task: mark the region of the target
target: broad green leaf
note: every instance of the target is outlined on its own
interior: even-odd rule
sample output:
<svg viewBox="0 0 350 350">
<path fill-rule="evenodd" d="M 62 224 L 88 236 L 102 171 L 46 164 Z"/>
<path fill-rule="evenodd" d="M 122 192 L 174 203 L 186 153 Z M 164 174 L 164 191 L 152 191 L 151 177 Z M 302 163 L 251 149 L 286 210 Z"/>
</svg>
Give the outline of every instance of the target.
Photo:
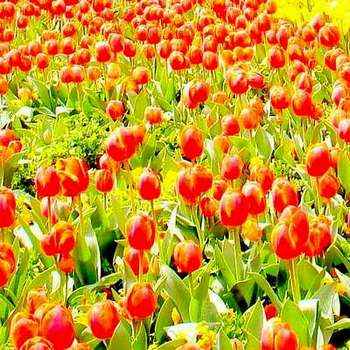
<svg viewBox="0 0 350 350">
<path fill-rule="evenodd" d="M 314 266 L 311 262 L 305 259 L 303 259 L 297 264 L 297 268 L 298 278 L 300 283 L 300 287 L 304 290 L 309 292 L 308 293 L 311 291 L 315 292 L 319 287 L 324 277 L 324 273 L 322 269 L 319 267 Z"/>
<path fill-rule="evenodd" d="M 282 320 L 288 323 L 297 334 L 299 341 L 301 345 L 306 346 L 310 345 L 310 337 L 308 327 L 308 323 L 303 313 L 300 309 L 293 301 L 287 300 L 284 304 L 282 308 L 281 315 Z"/>
<path fill-rule="evenodd" d="M 190 319 L 189 312 L 190 300 L 191 300 L 190 296 L 190 292 L 185 284 L 180 278 L 172 269 L 165 265 L 163 265 L 161 269 L 162 275 L 166 277 L 164 283 L 164 288 L 178 309 L 182 318 L 184 322 L 188 322 Z"/>
<path fill-rule="evenodd" d="M 147 334 L 145 328 L 145 327 L 142 323 L 141 326 L 138 332 L 132 345 L 133 350 L 147 350 Z"/>
<path fill-rule="evenodd" d="M 94 231 L 91 225 L 90 218 L 84 218 L 83 230 L 81 230 L 80 225 L 78 229 L 76 246 L 74 252 L 74 254 L 76 265 L 75 271 L 79 279 L 82 284 L 88 284 L 95 283 L 100 277 L 101 273 L 101 269 L 100 252 L 97 239 Z"/>
<path fill-rule="evenodd" d="M 179 340 L 174 340 L 163 344 L 158 347 L 158 350 L 175 350 L 186 343 L 186 341 L 182 339 L 177 339 Z"/>
<path fill-rule="evenodd" d="M 259 299 L 255 304 L 244 313 L 245 324 L 244 331 L 247 332 L 247 345 L 246 343 L 247 349 L 253 349 L 256 344 L 256 339 L 260 339 L 261 332 L 263 324 L 264 318 L 264 312 L 262 304 Z M 253 335 L 253 337 L 250 336 Z"/>
<path fill-rule="evenodd" d="M 248 275 L 251 275 L 260 288 L 265 292 L 270 299 L 273 304 L 275 305 L 278 310 L 280 310 L 282 309 L 282 305 L 278 297 L 270 285 L 267 281 L 261 274 L 255 273 L 251 273 Z"/>
<path fill-rule="evenodd" d="M 118 349 L 129 350 L 133 350 L 131 340 L 131 332 L 130 327 L 126 321 L 122 319 L 115 331 L 108 345 L 108 350 L 114 350 Z"/>
<path fill-rule="evenodd" d="M 228 265 L 222 252 L 218 244 L 214 244 L 214 251 L 215 261 L 227 284 L 229 289 L 231 289 L 235 282 L 235 277 L 233 273 Z"/>
<path fill-rule="evenodd" d="M 214 350 L 232 350 L 232 345 L 230 340 L 225 333 L 222 330 L 217 334 L 216 339 Z"/>
<path fill-rule="evenodd" d="M 273 138 L 264 128 L 260 127 L 256 132 L 255 137 L 255 141 L 258 151 L 265 159 L 269 159 L 272 153 L 274 146 L 274 142 Z"/>
<path fill-rule="evenodd" d="M 338 331 L 346 329 L 350 330 L 350 318 L 343 318 L 336 322 L 332 325 L 326 328 L 329 331 Z"/>
<path fill-rule="evenodd" d="M 298 305 L 306 319 L 307 318 L 309 335 L 311 339 L 311 344 L 312 344 L 316 343 L 317 339 L 317 335 L 319 330 L 319 322 L 320 316 L 319 305 L 319 301 L 315 299 L 307 299 L 309 300 L 304 300 L 300 301 Z"/>
<path fill-rule="evenodd" d="M 346 151 L 342 151 L 339 155 L 338 166 L 338 174 L 340 181 L 346 192 L 348 195 L 350 192 L 350 160 L 349 156 Z"/>
<path fill-rule="evenodd" d="M 159 311 L 156 322 L 155 329 L 155 339 L 159 342 L 161 341 L 164 336 L 166 336 L 165 329 L 167 327 L 172 325 L 173 324 L 172 315 L 172 311 L 174 307 L 174 303 L 173 303 L 172 299 L 168 298 L 164 302 Z"/>
</svg>

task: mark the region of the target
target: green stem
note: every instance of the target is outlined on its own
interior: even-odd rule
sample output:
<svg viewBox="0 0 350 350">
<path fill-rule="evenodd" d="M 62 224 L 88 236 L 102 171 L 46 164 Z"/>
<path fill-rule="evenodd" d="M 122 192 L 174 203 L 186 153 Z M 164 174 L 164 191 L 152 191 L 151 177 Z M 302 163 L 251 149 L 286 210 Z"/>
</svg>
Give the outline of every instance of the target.
<svg viewBox="0 0 350 350">
<path fill-rule="evenodd" d="M 299 284 L 298 277 L 296 269 L 296 261 L 297 260 L 293 259 L 289 261 L 288 260 L 287 265 L 289 270 L 291 286 L 291 289 L 293 300 L 296 304 L 297 303 L 299 302 L 301 298 Z"/>
<path fill-rule="evenodd" d="M 236 282 L 242 280 L 243 274 L 242 254 L 241 249 L 239 231 L 239 229 L 235 229 L 230 231 L 230 237 L 233 242 L 233 252 L 234 260 L 235 278 Z"/>
<path fill-rule="evenodd" d="M 68 296 L 68 274 L 64 274 L 65 284 L 64 300 L 64 305 L 67 306 Z"/>
<path fill-rule="evenodd" d="M 191 211 L 192 209 L 192 218 L 196 228 L 199 241 L 201 249 L 203 249 L 204 245 L 204 236 L 200 226 L 200 221 L 199 223 L 198 217 L 195 206 L 192 206 Z"/>
<path fill-rule="evenodd" d="M 48 205 L 48 224 L 49 234 L 51 230 L 51 224 L 52 224 L 51 220 L 52 214 L 52 208 L 51 197 L 49 197 L 51 196 L 47 197 Z"/>
</svg>

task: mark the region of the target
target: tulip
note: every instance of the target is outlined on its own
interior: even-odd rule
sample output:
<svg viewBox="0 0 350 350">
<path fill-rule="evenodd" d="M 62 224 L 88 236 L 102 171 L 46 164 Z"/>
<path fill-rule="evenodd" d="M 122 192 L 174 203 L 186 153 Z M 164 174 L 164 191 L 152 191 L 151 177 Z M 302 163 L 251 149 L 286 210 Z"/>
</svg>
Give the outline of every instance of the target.
<svg viewBox="0 0 350 350">
<path fill-rule="evenodd" d="M 155 311 L 157 307 L 157 296 L 154 291 L 150 283 L 135 283 L 131 288 L 127 295 L 125 303 L 125 307 L 130 317 L 135 320 L 143 320 L 151 316 Z"/>
<path fill-rule="evenodd" d="M 16 199 L 12 191 L 9 189 L 5 187 L 0 187 L 0 228 L 6 228 L 10 227 L 14 224 L 15 220 Z"/>
<path fill-rule="evenodd" d="M 109 339 L 113 336 L 114 332 L 120 321 L 120 316 L 117 307 L 115 303 L 109 300 L 105 300 L 94 304 L 89 311 L 88 316 L 88 323 L 93 335 L 97 338 L 102 340 Z"/>
<path fill-rule="evenodd" d="M 270 318 L 264 325 L 262 330 L 261 341 L 261 350 L 299 350 L 298 339 L 296 334 L 287 323 L 283 323 L 277 318 Z"/>
<path fill-rule="evenodd" d="M 149 262 L 147 256 L 142 250 L 137 250 L 132 248 L 128 248 L 125 253 L 124 258 L 125 262 L 127 263 L 135 275 L 136 276 L 140 276 L 140 274 L 144 274 L 148 272 L 149 266 Z"/>
<path fill-rule="evenodd" d="M 51 166 L 47 168 L 40 167 L 37 172 L 35 179 L 35 185 L 37 194 L 39 198 L 56 196 L 60 191 L 60 178 L 55 168 Z"/>
<path fill-rule="evenodd" d="M 202 253 L 200 247 L 192 241 L 183 241 L 185 242 L 180 242 L 175 246 L 174 251 L 174 263 L 179 273 L 191 273 L 195 271 L 201 267 L 202 261 Z"/>
<path fill-rule="evenodd" d="M 88 166 L 84 161 L 77 158 L 71 157 L 72 158 L 62 159 L 58 160 L 56 164 L 59 176 L 60 176 L 62 192 L 63 195 L 69 197 L 75 197 L 86 191 L 88 187 L 89 183 Z"/>
<path fill-rule="evenodd" d="M 71 346 L 73 342 L 75 337 L 75 333 L 73 321 L 71 313 L 68 309 L 60 305 L 51 305 L 44 311 L 40 318 L 40 334 L 50 342 L 53 344 L 55 350 L 62 350 L 66 349 Z"/>
<path fill-rule="evenodd" d="M 153 218 L 145 214 L 140 214 L 131 218 L 128 222 L 126 227 L 127 237 L 129 243 L 132 248 L 140 250 L 147 250 L 151 249 L 154 243 L 156 234 L 156 224 Z"/>
<path fill-rule="evenodd" d="M 196 160 L 202 154 L 204 145 L 204 140 L 202 132 L 198 128 L 194 126 L 188 126 L 181 130 L 179 138 L 179 144 L 181 151 L 182 155 L 186 158 L 192 161 Z"/>
</svg>

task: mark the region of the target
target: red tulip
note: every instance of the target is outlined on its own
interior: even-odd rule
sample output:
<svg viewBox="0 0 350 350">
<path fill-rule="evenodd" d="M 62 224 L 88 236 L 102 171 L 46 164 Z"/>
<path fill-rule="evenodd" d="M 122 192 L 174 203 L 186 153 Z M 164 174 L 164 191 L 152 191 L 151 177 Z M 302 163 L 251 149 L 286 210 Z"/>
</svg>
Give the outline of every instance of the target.
<svg viewBox="0 0 350 350">
<path fill-rule="evenodd" d="M 246 220 L 248 216 L 249 212 L 249 208 L 247 200 L 243 194 L 238 192 L 226 191 L 222 197 L 220 203 L 220 216 L 221 224 L 228 227 L 236 227 L 242 225 Z"/>
<path fill-rule="evenodd" d="M 58 160 L 56 164 L 59 176 L 60 176 L 61 182 L 62 193 L 64 196 L 73 197 L 77 196 L 83 192 L 88 188 L 89 183 L 88 166 L 84 161 L 77 158 L 71 157 L 72 158 L 62 159 Z"/>
<path fill-rule="evenodd" d="M 156 232 L 156 224 L 153 218 L 145 214 L 140 214 L 133 217 L 128 221 L 126 230 L 127 234 L 128 241 L 131 247 L 135 249 L 142 250 L 147 250 L 151 249 L 154 243 Z"/>
<path fill-rule="evenodd" d="M 290 205 L 294 205 L 294 206 L 298 205 L 299 201 L 298 195 L 294 185 L 290 183 L 287 179 L 279 178 L 274 181 L 272 188 L 272 198 L 274 207 L 277 213 L 281 213 L 286 207 Z"/>
<path fill-rule="evenodd" d="M 13 225 L 15 221 L 15 217 L 16 201 L 15 197 L 12 191 L 9 189 L 5 187 L 0 187 L 0 228 L 7 228 Z"/>
<path fill-rule="evenodd" d="M 135 283 L 132 287 L 128 293 L 125 304 L 126 309 L 129 315 L 132 319 L 139 320 L 143 320 L 151 316 L 155 311 L 157 307 L 157 297 L 150 283 Z"/>
<path fill-rule="evenodd" d="M 332 235 L 331 230 L 330 223 L 328 219 L 322 216 L 313 218 L 310 222 L 309 233 L 309 237 L 308 241 L 305 246 L 305 254 L 310 257 L 314 256 L 318 256 L 322 255 L 331 244 L 332 242 Z"/>
<path fill-rule="evenodd" d="M 201 267 L 202 261 L 202 253 L 200 247 L 192 241 L 184 241 L 177 244 L 174 249 L 174 263 L 179 273 L 191 273 L 195 271 Z"/>
<path fill-rule="evenodd" d="M 5 243 L 0 243 L 0 288 L 6 285 L 8 282 L 10 278 L 16 267 L 16 261 L 14 253 L 12 248 L 9 244 Z"/>
<path fill-rule="evenodd" d="M 52 305 L 47 308 L 40 318 L 40 334 L 48 340 L 53 344 L 55 350 L 64 350 L 71 346 L 73 342 L 75 337 L 75 333 L 73 321 L 70 311 L 66 308 L 60 305 Z"/>
<path fill-rule="evenodd" d="M 35 185 L 37 194 L 39 198 L 46 197 L 51 197 L 55 196 L 59 193 L 61 188 L 60 183 L 60 178 L 55 168 L 51 166 L 47 168 L 40 167 L 37 172 L 35 179 Z"/>
<path fill-rule="evenodd" d="M 276 226 L 274 228 L 271 235 L 272 246 L 274 251 L 279 258 L 289 260 L 297 257 L 302 253 L 309 237 L 309 225 L 307 215 L 302 209 L 294 206 L 288 206 L 283 211 Z"/>
<path fill-rule="evenodd" d="M 161 191 L 160 181 L 157 175 L 150 169 L 146 168 L 141 175 L 138 188 L 139 188 L 139 193 L 142 199 L 151 201 L 156 199 L 159 198 Z"/>
<path fill-rule="evenodd" d="M 94 304 L 89 311 L 88 316 L 88 323 L 93 335 L 97 338 L 102 340 L 109 339 L 113 336 L 114 332 L 120 321 L 120 316 L 117 307 L 115 303 L 109 300 L 105 300 Z"/>
<path fill-rule="evenodd" d="M 318 177 L 323 175 L 327 172 L 331 165 L 330 151 L 326 145 L 322 144 L 316 144 L 311 147 L 307 153 L 306 166 L 308 174 L 312 176 Z"/>
<path fill-rule="evenodd" d="M 296 334 L 287 323 L 283 323 L 277 318 L 272 318 L 264 324 L 262 331 L 261 340 L 261 350 L 298 350 L 299 348 L 297 335 Z"/>
<path fill-rule="evenodd" d="M 183 129 L 180 134 L 179 143 L 182 155 L 188 159 L 192 161 L 197 159 L 202 154 L 204 145 L 204 140 L 202 132 L 198 128 L 194 126 L 188 126 Z"/>
<path fill-rule="evenodd" d="M 137 250 L 132 248 L 128 248 L 125 253 L 124 258 L 125 261 L 129 266 L 137 277 L 140 273 L 144 274 L 148 272 L 149 264 L 147 256 L 143 251 Z M 142 266 L 139 265 L 141 264 Z"/>
<path fill-rule="evenodd" d="M 113 176 L 110 170 L 106 169 L 96 170 L 96 175 L 95 182 L 96 188 L 99 192 L 106 193 L 112 191 L 114 185 L 114 181 Z"/>
</svg>

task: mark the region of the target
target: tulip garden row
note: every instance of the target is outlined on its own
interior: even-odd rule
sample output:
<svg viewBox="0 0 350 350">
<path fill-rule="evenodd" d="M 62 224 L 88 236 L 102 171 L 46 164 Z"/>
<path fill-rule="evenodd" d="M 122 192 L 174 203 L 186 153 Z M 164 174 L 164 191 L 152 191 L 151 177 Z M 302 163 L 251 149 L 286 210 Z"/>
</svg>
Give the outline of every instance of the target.
<svg viewBox="0 0 350 350">
<path fill-rule="evenodd" d="M 0 11 L 0 349 L 33 350 L 329 350 L 350 348 L 350 84 L 349 30 L 345 25 L 350 5 L 338 0 L 327 3 L 331 12 L 341 2 L 345 21 L 321 13 L 306 17 L 313 5 L 309 0 L 299 20 L 290 20 L 277 0 L 1 0 Z M 289 8 L 298 8 L 295 1 Z"/>
</svg>

